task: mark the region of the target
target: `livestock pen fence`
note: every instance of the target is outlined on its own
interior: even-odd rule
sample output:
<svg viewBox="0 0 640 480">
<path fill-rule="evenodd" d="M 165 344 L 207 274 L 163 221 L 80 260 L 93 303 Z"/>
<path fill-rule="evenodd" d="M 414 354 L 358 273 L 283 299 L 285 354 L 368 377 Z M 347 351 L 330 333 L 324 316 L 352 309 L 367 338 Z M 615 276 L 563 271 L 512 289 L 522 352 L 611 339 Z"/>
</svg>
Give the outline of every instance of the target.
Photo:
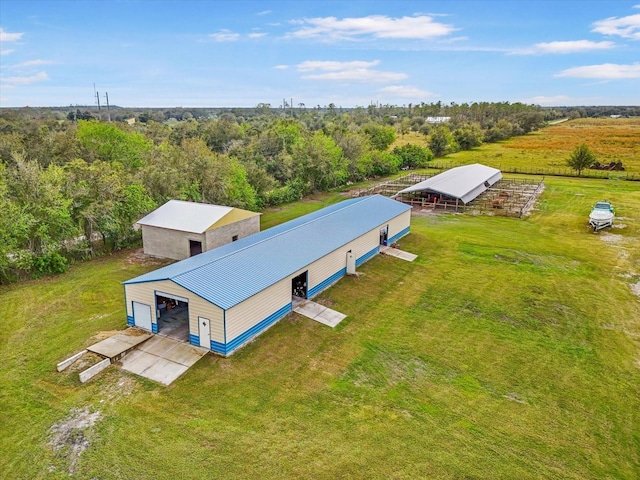
<svg viewBox="0 0 640 480">
<path fill-rule="evenodd" d="M 544 187 L 544 180 L 534 181 L 526 179 L 507 179 L 503 178 L 487 189 L 472 201 L 466 204 L 458 199 L 438 194 L 433 201 L 420 195 L 420 192 L 413 192 L 396 195 L 396 200 L 403 202 L 422 212 L 436 211 L 466 213 L 478 215 L 487 215 L 516 217 L 521 218 L 531 209 L 537 197 Z"/>
<path fill-rule="evenodd" d="M 558 176 L 584 178 L 609 179 L 632 181 L 640 181 L 640 173 L 616 170 L 602 170 L 589 168 L 582 170 L 579 176 L 577 171 L 569 167 L 517 166 L 509 165 L 505 166 L 498 164 L 491 164 L 490 166 L 499 170 L 503 173 L 545 176 Z M 428 168 L 440 171 L 463 165 L 463 164 L 455 162 L 439 161 L 434 161 L 429 164 Z"/>
<path fill-rule="evenodd" d="M 433 173 L 412 173 L 395 179 L 382 182 L 365 189 L 359 189 L 351 194 L 355 197 L 376 194 L 392 197 L 419 210 L 451 212 L 521 217 L 531 208 L 537 197 L 544 187 L 543 179 L 539 180 L 521 179 L 502 179 L 490 187 L 470 203 L 466 204 L 457 199 L 444 196 L 440 196 L 436 201 L 429 201 L 419 193 L 397 194 L 402 190 L 436 175 L 441 172 L 439 169 Z"/>
</svg>

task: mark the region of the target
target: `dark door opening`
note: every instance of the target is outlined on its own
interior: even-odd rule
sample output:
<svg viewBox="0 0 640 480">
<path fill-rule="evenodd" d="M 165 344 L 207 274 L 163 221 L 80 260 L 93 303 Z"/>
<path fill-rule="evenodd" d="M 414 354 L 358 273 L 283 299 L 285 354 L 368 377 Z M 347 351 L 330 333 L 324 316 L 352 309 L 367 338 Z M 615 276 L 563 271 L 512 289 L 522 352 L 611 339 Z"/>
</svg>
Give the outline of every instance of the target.
<svg viewBox="0 0 640 480">
<path fill-rule="evenodd" d="M 292 279 L 292 296 L 301 298 L 306 299 L 307 297 L 307 283 L 308 271 L 306 271 Z"/>
<path fill-rule="evenodd" d="M 189 342 L 189 314 L 188 303 L 182 299 L 167 297 L 160 295 L 156 295 L 157 321 L 158 329 L 158 333 L 185 342 Z"/>
<path fill-rule="evenodd" d="M 199 241 L 189 240 L 190 256 L 194 256 L 199 254 L 202 253 L 202 242 Z"/>
<path fill-rule="evenodd" d="M 388 239 L 388 225 L 380 229 L 380 245 L 387 245 Z"/>
</svg>

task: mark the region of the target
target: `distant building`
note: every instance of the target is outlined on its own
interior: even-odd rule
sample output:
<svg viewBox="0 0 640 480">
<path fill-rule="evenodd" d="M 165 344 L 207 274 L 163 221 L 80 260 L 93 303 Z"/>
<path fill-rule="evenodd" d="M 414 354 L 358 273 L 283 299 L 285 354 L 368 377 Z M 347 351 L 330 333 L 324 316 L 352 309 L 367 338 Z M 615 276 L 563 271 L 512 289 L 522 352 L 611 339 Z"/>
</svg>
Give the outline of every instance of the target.
<svg viewBox="0 0 640 480">
<path fill-rule="evenodd" d="M 441 123 L 445 123 L 450 121 L 451 117 L 445 116 L 429 116 L 425 118 L 425 123 L 437 124 Z"/>
<path fill-rule="evenodd" d="M 232 207 L 174 200 L 166 203 L 137 222 L 136 227 L 142 228 L 142 233 L 144 253 L 155 256 L 181 260 L 243 238 L 260 231 L 260 214 Z"/>
</svg>

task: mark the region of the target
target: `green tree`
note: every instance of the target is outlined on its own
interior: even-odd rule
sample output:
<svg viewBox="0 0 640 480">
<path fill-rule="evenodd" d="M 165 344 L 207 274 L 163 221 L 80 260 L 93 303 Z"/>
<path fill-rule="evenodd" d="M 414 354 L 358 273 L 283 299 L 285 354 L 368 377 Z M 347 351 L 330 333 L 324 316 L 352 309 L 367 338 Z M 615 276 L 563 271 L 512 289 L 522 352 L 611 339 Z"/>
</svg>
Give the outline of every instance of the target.
<svg viewBox="0 0 640 480">
<path fill-rule="evenodd" d="M 474 122 L 474 123 L 464 125 L 454 130 L 453 134 L 456 142 L 461 150 L 470 150 L 474 147 L 480 146 L 482 144 L 483 132 L 479 124 Z"/>
<path fill-rule="evenodd" d="M 576 170 L 579 177 L 583 170 L 589 167 L 596 161 L 596 157 L 585 143 L 582 143 L 574 148 L 567 161 L 567 165 Z"/>
<path fill-rule="evenodd" d="M 298 145 L 292 155 L 293 167 L 296 177 L 309 187 L 310 191 L 326 190 L 344 184 L 348 176 L 348 164 L 343 155 L 342 149 L 336 144 L 332 137 L 325 135 L 321 130 L 306 138 L 304 143 Z"/>
<path fill-rule="evenodd" d="M 153 145 L 144 135 L 135 132 L 131 133 L 126 132 L 111 123 L 103 123 L 95 121 L 78 121 L 78 140 L 85 150 L 83 157 L 90 162 L 96 160 L 111 162 L 119 162 L 129 168 L 139 168 L 144 162 L 144 158 Z"/>
<path fill-rule="evenodd" d="M 395 147 L 392 151 L 394 155 L 398 156 L 401 160 L 400 164 L 402 168 L 417 168 L 426 167 L 428 162 L 433 159 L 433 153 L 428 149 L 412 144 L 407 144 L 399 147 Z"/>
<path fill-rule="evenodd" d="M 453 150 L 454 140 L 449 128 L 445 126 L 439 126 L 432 129 L 429 138 L 429 148 L 435 157 L 441 157 Z"/>
<path fill-rule="evenodd" d="M 371 123 L 364 127 L 364 132 L 368 137 L 373 148 L 382 151 L 387 150 L 391 144 L 395 141 L 396 137 L 395 128 L 388 126 L 384 126 Z"/>
</svg>

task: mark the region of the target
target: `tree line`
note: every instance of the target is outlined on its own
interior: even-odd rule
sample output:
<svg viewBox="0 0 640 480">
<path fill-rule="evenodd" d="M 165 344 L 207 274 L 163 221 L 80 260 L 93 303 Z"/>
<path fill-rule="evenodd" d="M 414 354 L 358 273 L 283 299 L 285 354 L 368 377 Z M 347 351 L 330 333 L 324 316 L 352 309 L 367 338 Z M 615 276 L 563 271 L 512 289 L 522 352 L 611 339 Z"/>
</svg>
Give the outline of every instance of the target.
<svg viewBox="0 0 640 480">
<path fill-rule="evenodd" d="M 166 119 L 140 114 L 134 122 L 103 122 L 92 112 L 48 110 L 4 109 L 0 112 L 0 266 L 0 282 L 63 272 L 72 261 L 115 251 L 140 243 L 140 234 L 131 227 L 139 218 L 171 198 L 226 205 L 255 210 L 296 200 L 312 192 L 323 191 L 365 179 L 389 175 L 403 169 L 427 166 L 434 157 L 523 134 L 541 127 L 547 118 L 539 107 L 505 103 L 462 105 L 419 105 L 407 107 L 375 106 L 344 111 L 334 107 L 323 111 L 298 107 L 294 115 L 262 105 L 253 116 L 239 116 L 230 111 L 213 118 Z M 410 144 L 392 147 L 397 138 L 411 131 L 426 136 L 428 148 Z M 437 110 L 438 114 L 447 113 L 446 122 L 434 124 L 426 120 Z"/>
</svg>

